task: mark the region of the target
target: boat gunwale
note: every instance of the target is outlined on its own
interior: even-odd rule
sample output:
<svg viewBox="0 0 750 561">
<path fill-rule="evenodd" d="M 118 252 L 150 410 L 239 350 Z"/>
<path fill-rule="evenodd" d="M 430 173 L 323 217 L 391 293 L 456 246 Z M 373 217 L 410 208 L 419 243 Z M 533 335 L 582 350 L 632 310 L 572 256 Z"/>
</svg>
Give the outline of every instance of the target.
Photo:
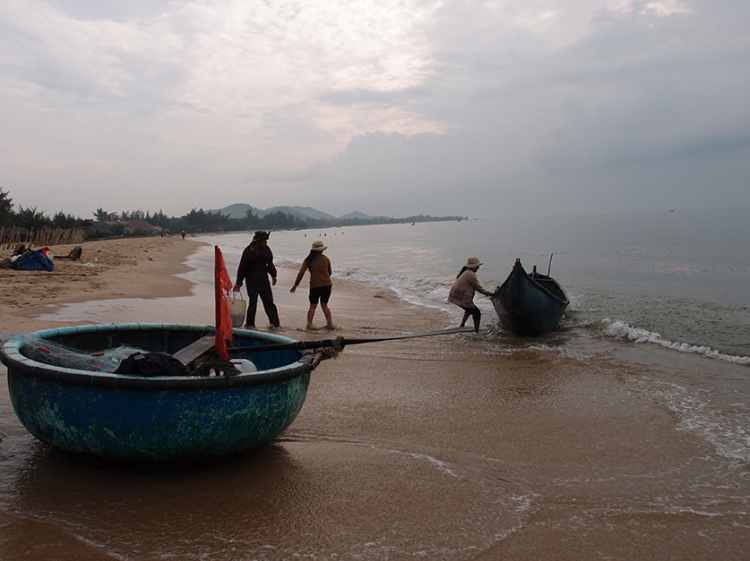
<svg viewBox="0 0 750 561">
<path fill-rule="evenodd" d="M 525 275 L 526 278 L 532 283 L 534 287 L 543 292 L 554 300 L 566 305 L 570 305 L 570 301 L 562 287 L 554 278 L 544 275 L 545 281 L 554 283 L 567 298 L 563 299 L 553 293 L 547 288 L 540 283 L 521 266 L 520 270 L 513 270 L 502 284 L 497 288 L 493 297 L 498 297 L 498 295 L 505 286 L 510 282 L 514 275 L 519 274 Z"/>
<path fill-rule="evenodd" d="M 70 385 L 104 389 L 150 391 L 187 391 L 222 390 L 280 383 L 295 379 L 312 370 L 313 352 L 303 353 L 299 360 L 280 367 L 256 372 L 242 373 L 228 377 L 220 376 L 159 376 L 149 377 L 89 371 L 45 364 L 24 356 L 21 351 L 25 343 L 22 339 L 10 337 L 0 346 L 0 358 L 10 373 L 11 369 L 22 375 L 36 379 Z M 174 330 L 210 333 L 214 328 L 209 326 L 177 324 L 133 323 L 92 324 L 49 329 L 33 332 L 38 338 L 47 339 L 60 336 L 111 331 L 157 331 Z M 235 329 L 234 333 L 273 343 L 286 343 L 295 341 L 286 337 L 249 330 Z"/>
<path fill-rule="evenodd" d="M 566 293 L 560 284 L 552 277 L 536 273 L 545 283 L 549 283 L 560 291 L 564 299 L 554 293 L 546 286 L 527 273 L 518 260 L 516 265 L 501 286 L 497 287 L 491 298 L 492 302 L 501 324 L 515 335 L 535 337 L 547 333 L 556 329 L 570 302 Z M 516 306 L 515 300 L 521 293 L 525 293 L 524 301 L 533 293 L 532 299 L 543 298 L 546 302 L 543 308 L 548 308 L 543 316 L 536 316 L 531 320 L 522 316 L 530 310 L 520 311 Z M 542 313 L 542 309 L 535 305 L 533 314 Z"/>
</svg>

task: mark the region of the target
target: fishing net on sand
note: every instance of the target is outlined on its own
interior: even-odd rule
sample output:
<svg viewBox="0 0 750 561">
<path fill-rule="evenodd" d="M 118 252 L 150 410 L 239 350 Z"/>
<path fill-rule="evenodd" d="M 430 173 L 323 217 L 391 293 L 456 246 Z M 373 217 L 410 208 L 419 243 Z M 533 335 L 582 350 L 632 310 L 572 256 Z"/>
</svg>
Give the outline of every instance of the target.
<svg viewBox="0 0 750 561">
<path fill-rule="evenodd" d="M 73 369 L 100 372 L 113 373 L 124 359 L 137 352 L 144 353 L 149 352 L 139 348 L 125 345 L 114 348 L 109 348 L 98 351 L 86 351 L 69 347 L 56 342 L 29 334 L 22 334 L 12 337 L 23 341 L 22 354 L 31 359 L 45 364 Z"/>
</svg>

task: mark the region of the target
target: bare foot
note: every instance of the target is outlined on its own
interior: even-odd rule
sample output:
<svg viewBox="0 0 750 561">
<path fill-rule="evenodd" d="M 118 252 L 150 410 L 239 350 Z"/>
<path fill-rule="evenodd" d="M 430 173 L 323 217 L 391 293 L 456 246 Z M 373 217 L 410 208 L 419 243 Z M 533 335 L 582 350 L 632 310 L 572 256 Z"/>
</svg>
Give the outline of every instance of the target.
<svg viewBox="0 0 750 561">
<path fill-rule="evenodd" d="M 307 330 L 316 331 L 320 329 L 311 323 L 307 323 L 306 328 Z"/>
<path fill-rule="evenodd" d="M 334 330 L 339 329 L 337 328 L 339 327 L 334 324 L 330 324 L 325 326 L 325 329 L 330 330 Z"/>
</svg>

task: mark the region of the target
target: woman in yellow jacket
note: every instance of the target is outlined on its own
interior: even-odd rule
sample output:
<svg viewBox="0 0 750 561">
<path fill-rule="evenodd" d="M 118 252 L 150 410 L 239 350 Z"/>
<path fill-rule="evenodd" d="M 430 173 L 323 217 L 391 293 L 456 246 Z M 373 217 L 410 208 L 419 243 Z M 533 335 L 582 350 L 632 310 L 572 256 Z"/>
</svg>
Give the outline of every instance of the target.
<svg viewBox="0 0 750 561">
<path fill-rule="evenodd" d="M 336 328 L 332 320 L 332 316 L 328 304 L 332 288 L 331 272 L 332 273 L 330 260 L 322 253 L 327 247 L 320 240 L 313 242 L 310 253 L 304 260 L 290 292 L 294 294 L 305 273 L 309 268 L 310 274 L 310 284 L 309 299 L 310 305 L 307 317 L 307 330 L 317 330 L 313 323 L 313 319 L 319 302 L 327 322 L 325 327 L 332 330 Z"/>
</svg>

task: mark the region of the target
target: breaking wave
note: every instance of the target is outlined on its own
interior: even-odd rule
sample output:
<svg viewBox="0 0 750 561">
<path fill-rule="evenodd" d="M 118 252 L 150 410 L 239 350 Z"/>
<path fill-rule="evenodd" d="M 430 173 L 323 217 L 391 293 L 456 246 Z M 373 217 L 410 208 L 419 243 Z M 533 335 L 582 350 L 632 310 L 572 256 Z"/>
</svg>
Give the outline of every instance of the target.
<svg viewBox="0 0 750 561">
<path fill-rule="evenodd" d="M 746 366 L 750 366 L 750 357 L 730 355 L 722 353 L 707 346 L 673 342 L 662 338 L 659 333 L 649 331 L 641 328 L 633 327 L 622 321 L 605 318 L 603 332 L 604 336 L 632 342 L 636 344 L 648 343 L 684 353 L 701 355 L 709 358 Z"/>
</svg>

